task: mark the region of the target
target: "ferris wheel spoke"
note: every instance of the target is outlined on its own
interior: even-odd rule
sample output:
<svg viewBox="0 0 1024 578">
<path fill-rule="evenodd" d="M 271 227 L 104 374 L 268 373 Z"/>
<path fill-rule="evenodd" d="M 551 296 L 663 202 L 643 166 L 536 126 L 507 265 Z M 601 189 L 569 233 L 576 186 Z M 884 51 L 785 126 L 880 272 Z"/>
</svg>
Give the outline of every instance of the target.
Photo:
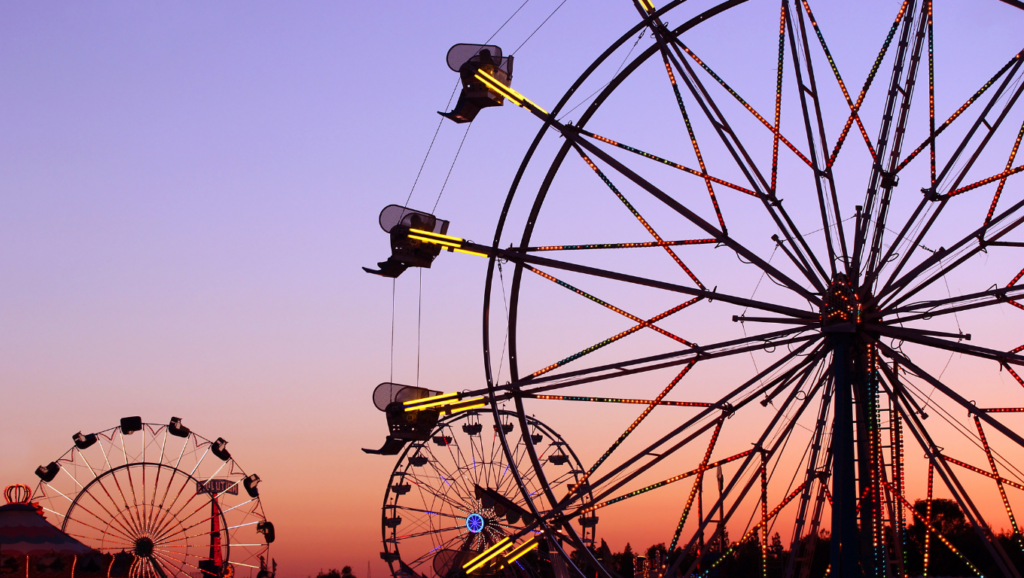
<svg viewBox="0 0 1024 578">
<path fill-rule="evenodd" d="M 658 322 L 694 304 L 702 299 L 701 297 L 696 297 L 680 304 L 628 329 L 610 337 L 576 353 L 564 358 L 553 364 L 547 366 L 529 375 L 526 379 L 538 377 L 553 370 L 564 366 L 580 358 L 634 333 L 647 326 Z"/>
<path fill-rule="evenodd" d="M 680 50 L 688 56 L 703 69 L 736 100 L 776 137 L 784 144 L 807 166 L 813 168 L 813 162 L 805 155 L 770 122 L 759 113 L 727 83 L 702 59 L 697 55 L 694 50 L 680 41 L 678 37 L 674 36 L 669 40 L 676 54 L 681 61 L 686 62 Z M 687 62 L 686 67 L 690 77 L 696 80 L 696 76 Z M 702 87 L 702 91 L 710 102 L 711 100 Z M 774 186 L 768 189 L 774 191 Z"/>
<path fill-rule="evenodd" d="M 934 131 L 934 134 L 927 139 L 897 166 L 897 172 L 904 168 L 919 154 L 934 141 L 936 137 L 940 134 L 979 99 L 992 85 L 1010 69 L 1014 67 L 1014 72 L 1010 74 L 1001 86 L 1006 86 L 1008 81 L 1016 72 L 1024 56 L 1024 49 L 1016 54 L 998 71 L 985 83 L 960 107 Z"/>
<path fill-rule="evenodd" d="M 888 357 L 904 368 L 909 370 L 915 375 L 944 393 L 948 398 L 990 425 L 1018 445 L 1024 449 L 1024 438 L 1012 429 L 1006 426 L 986 412 L 980 410 L 973 404 L 964 398 L 955 391 L 916 365 L 904 355 L 878 341 L 878 348 Z M 899 382 L 898 378 L 889 367 L 884 364 L 878 364 L 891 382 Z"/>
<path fill-rule="evenodd" d="M 856 102 L 851 109 L 851 113 L 846 122 L 834 147 L 828 165 L 833 165 L 843 145 L 854 120 L 857 116 L 867 94 L 869 90 L 899 26 L 905 15 L 909 0 L 904 0 L 875 60 L 870 72 L 866 78 Z M 873 158 L 877 159 L 877 155 L 872 151 Z"/>
<path fill-rule="evenodd" d="M 517 251 L 526 252 L 567 251 L 612 249 L 666 247 L 711 244 L 718 243 L 715 239 L 694 239 L 671 241 L 636 242 L 616 243 L 582 244 L 542 246 L 521 248 L 512 248 Z"/>
<path fill-rule="evenodd" d="M 728 232 L 716 197 L 712 183 L 709 177 L 708 172 L 696 137 L 672 70 L 671 56 L 656 26 L 655 34 L 660 46 L 664 65 L 668 76 L 693 149 L 701 169 L 699 174 L 705 182 L 710 198 L 723 233 Z"/>
<path fill-rule="evenodd" d="M 786 423 L 777 433 L 774 443 L 768 448 L 764 447 L 770 435 L 785 416 L 791 404 L 798 399 L 797 395 L 809 374 L 807 374 L 787 397 L 759 439 L 754 445 L 754 449 L 741 464 L 739 470 L 730 481 L 727 487 L 701 522 L 698 529 L 664 575 L 669 576 L 674 575 L 682 561 L 687 557 L 719 509 L 725 511 L 725 501 L 730 495 L 743 474 L 753 461 L 754 454 L 760 454 L 762 460 L 766 451 L 769 457 L 787 442 L 791 433 L 801 416 L 826 380 L 819 379 L 806 394 Z M 721 522 L 713 533 L 710 541 L 713 543 L 718 535 L 725 530 L 725 526 L 739 507 L 754 484 L 761 480 L 760 472 L 754 472 L 745 486 L 734 500 L 728 512 L 721 517 Z M 695 569 L 698 559 L 694 561 L 684 575 L 691 575 Z"/>
<path fill-rule="evenodd" d="M 105 530 L 86 522 L 80 518 L 74 518 L 70 511 L 65 518 L 65 522 L 64 526 L 68 527 L 67 523 L 72 521 L 78 524 L 85 526 L 98 532 L 105 538 L 112 533 L 132 543 L 139 535 L 131 532 L 123 532 L 116 527 L 111 526 L 107 521 L 100 518 L 96 518 L 106 526 Z M 90 513 L 95 517 L 95 514 Z"/>
<path fill-rule="evenodd" d="M 858 112 L 860 106 L 855 104 L 850 95 L 826 42 L 825 37 L 814 16 L 809 4 L 806 0 L 798 0 L 796 3 L 798 11 L 802 8 L 808 17 L 839 86 L 850 109 L 851 113 L 845 130 L 848 131 L 855 121 L 873 161 L 877 162 L 877 155 Z M 831 156 L 827 161 L 826 166 L 831 168 L 835 161 L 835 156 Z M 841 141 L 836 145 L 841 148 Z M 805 54 L 809 54 L 809 50 L 805 50 Z M 837 148 L 835 154 L 839 153 Z"/>
<path fill-rule="evenodd" d="M 952 469 L 945 460 L 940 459 L 941 453 L 917 415 L 912 412 L 907 412 L 899 401 L 902 395 L 898 392 L 894 395 L 889 387 L 891 384 L 881 381 L 891 399 L 896 401 L 896 408 L 904 419 L 906 424 L 944 483 L 957 502 L 985 546 L 994 562 L 999 565 L 1004 575 L 1020 578 L 1019 574 L 1001 546 L 991 533 L 989 527 Z M 889 373 L 884 364 L 879 364 L 888 377 Z M 969 564 L 969 560 L 961 555 L 961 559 Z"/>
<path fill-rule="evenodd" d="M 528 265 L 523 265 L 524 269 L 536 274 L 596 303 L 621 315 L 643 326 L 661 334 L 687 346 L 694 347 L 693 343 L 646 321 L 567 283 L 540 270 Z"/>
<path fill-rule="evenodd" d="M 452 444 L 445 440 L 445 446 L 454 463 L 455 471 L 449 471 L 440 465 L 440 461 L 435 459 L 431 463 L 435 470 L 443 481 L 456 491 L 458 496 L 463 500 L 471 499 L 473 492 L 464 482 L 458 472 L 460 468 L 460 461 L 452 449 Z M 456 445 L 460 457 L 462 456 L 461 449 Z M 463 457 L 462 464 L 466 463 Z M 450 436 L 454 441 L 454 435 Z"/>
<path fill-rule="evenodd" d="M 194 478 L 192 477 L 195 471 L 195 467 L 192 472 L 186 476 L 182 476 L 182 482 L 177 493 L 171 503 L 166 505 L 166 508 L 162 508 L 162 513 L 157 522 L 157 527 L 162 531 L 174 522 L 180 514 L 195 498 L 199 496 L 198 486 L 195 492 L 179 507 L 177 511 L 172 512 L 172 510 L 177 503 L 185 489 Z M 170 479 L 168 485 L 172 485 Z"/>
<path fill-rule="evenodd" d="M 170 513 L 171 509 L 180 497 L 186 486 L 191 478 L 191 476 L 185 477 L 177 493 L 170 504 L 167 504 L 166 500 L 175 479 L 175 475 L 169 475 L 165 486 L 159 507 L 157 508 L 158 514 L 154 523 L 156 527 L 163 527 L 167 522 L 167 517 Z M 183 447 L 173 471 L 177 471 L 179 465 L 184 452 L 184 446 L 187 444 L 182 444 Z M 154 495 L 157 493 L 155 489 Z"/>
<path fill-rule="evenodd" d="M 429 535 L 439 534 L 445 532 L 456 531 L 460 531 L 464 528 L 460 524 L 455 526 L 449 527 L 410 534 L 397 537 L 398 540 L 416 538 Z"/>
<path fill-rule="evenodd" d="M 995 210 L 1009 175 L 1006 175 L 1001 178 L 992 199 L 984 224 L 988 224 Z M 1010 153 L 1005 170 L 1010 171 L 1021 142 L 1024 137 L 1024 121 L 1022 124 Z"/>
<path fill-rule="evenodd" d="M 408 562 L 404 563 L 411 568 L 417 568 L 428 560 L 428 556 L 432 560 L 432 555 L 436 552 L 445 549 L 450 545 L 458 541 L 462 540 L 463 544 L 459 549 L 464 551 L 469 549 L 469 545 L 474 537 L 472 534 L 468 534 L 464 537 L 460 534 L 446 540 L 442 542 L 433 549 Z"/>
<path fill-rule="evenodd" d="M 132 533 L 127 527 L 125 527 L 118 517 L 108 509 L 102 501 L 98 500 L 96 496 L 91 493 L 86 492 L 86 495 L 96 504 L 101 508 L 111 521 L 116 520 L 118 525 L 127 532 Z M 94 478 L 100 485 L 104 492 L 110 500 L 112 505 L 116 506 L 116 503 L 113 498 L 107 490 L 103 482 L 102 478 Z"/>
<path fill-rule="evenodd" d="M 724 415 L 718 419 L 713 431 L 710 441 L 698 469 L 695 480 L 692 486 L 676 529 L 667 551 L 670 552 L 674 551 L 679 539 L 695 498 L 702 485 L 704 473 L 707 471 L 710 458 L 716 444 L 725 418 Z"/>
<path fill-rule="evenodd" d="M 894 315 L 898 316 L 899 321 L 905 323 L 922 319 L 926 319 L 977 308 L 993 306 L 1016 300 L 1024 295 L 1024 286 L 1009 286 L 1002 288 L 938 300 L 920 302 L 900 307 L 885 310 L 885 316 Z M 866 322 L 877 321 L 882 315 L 877 313 L 863 317 Z M 910 315 L 903 315 L 907 313 L 914 313 Z M 1016 353 L 1021 350 L 1009 352 Z"/>
<path fill-rule="evenodd" d="M 597 134 L 581 128 L 579 130 L 580 134 L 633 153 L 656 162 L 675 168 L 684 172 L 754 197 L 759 199 L 762 194 L 730 182 L 710 175 L 706 175 L 700 171 L 685 166 Z M 671 243 L 680 245 L 714 243 L 715 239 L 697 239 L 690 241 L 668 241 L 662 243 Z M 603 245 L 594 245 L 592 246 L 571 246 L 571 248 L 620 248 Z M 641 245 L 646 246 L 657 246 L 657 244 L 623 244 L 629 247 Z M 531 250 L 541 250 L 536 247 Z"/>
<path fill-rule="evenodd" d="M 705 221 L 686 207 L 638 175 L 613 157 L 586 140 L 581 139 L 565 128 L 563 135 L 607 164 L 626 177 L 726 246 L 745 258 L 767 274 L 814 304 L 819 304 L 821 299 L 790 279 L 752 252 Z M 688 293 L 695 296 L 709 294 L 713 297 L 720 298 L 712 292 L 690 289 Z M 520 256 L 521 260 L 531 259 L 540 264 L 537 256 Z"/>
<path fill-rule="evenodd" d="M 803 373 L 813 368 L 823 355 L 820 347 L 799 362 L 733 405 L 732 401 L 751 387 L 783 367 L 811 344 L 808 343 L 774 363 L 719 400 L 711 407 L 703 410 L 657 441 L 634 455 L 593 483 L 590 487 L 602 489 L 594 499 L 600 501 L 687 445 L 716 424 L 717 419 L 709 421 L 688 436 L 667 449 L 656 453 L 662 446 L 700 422 L 712 416 L 714 412 L 732 413 L 742 408 L 767 391 L 789 383 Z M 636 467 L 640 460 L 652 456 L 647 462 Z M 625 473 L 624 477 L 616 479 L 619 475 Z"/>
<path fill-rule="evenodd" d="M 764 207 L 793 248 L 797 259 L 794 263 L 815 287 L 818 291 L 823 292 L 824 288 L 820 280 L 811 270 L 817 270 L 823 279 L 829 278 L 804 238 L 771 189 L 724 116 L 680 50 L 690 51 L 674 36 L 671 40 L 674 53 L 663 48 L 663 55 L 667 55 L 673 65 L 683 73 L 682 77 L 693 98 L 697 101 L 708 120 L 715 128 L 720 138 L 741 170 L 747 177 L 752 187 L 757 190 L 761 187 L 769 189 L 769 195 L 761 195 Z M 779 135 L 786 144 L 790 142 Z M 750 256 L 744 254 L 747 259 L 753 261 Z M 795 152 L 806 160 L 795 148 Z M 738 252 L 737 248 L 725 243 Z M 744 104 L 749 110 L 753 111 L 748 105 Z M 691 54 L 693 58 L 699 61 L 697 57 Z M 768 124 L 769 130 L 775 130 Z M 802 292 L 790 286 L 795 291 Z M 761 264 L 755 262 L 760 268 Z"/>
<path fill-rule="evenodd" d="M 414 483 L 421 492 L 425 492 L 433 496 L 443 503 L 459 511 L 467 513 L 472 512 L 473 507 L 460 500 L 454 499 L 448 495 L 439 493 L 433 490 L 430 483 L 420 479 L 416 475 L 411 475 L 412 479 Z"/>
<path fill-rule="evenodd" d="M 137 534 L 142 534 L 143 532 L 137 522 L 131 514 L 130 506 L 124 494 L 117 476 L 117 471 L 111 470 L 109 473 L 114 482 L 120 496 L 121 496 L 121 501 L 124 507 L 123 509 L 128 515 L 125 516 L 127 524 L 133 528 L 133 532 Z M 117 503 L 115 501 L 113 506 L 117 507 Z"/>
<path fill-rule="evenodd" d="M 463 512 L 472 511 L 471 507 L 463 501 L 465 497 L 460 489 L 456 488 L 456 492 L 457 502 L 448 497 L 447 493 L 443 495 L 432 490 L 432 485 L 429 481 L 425 481 L 415 474 L 406 474 L 412 477 L 413 481 L 421 491 L 425 489 L 429 493 L 437 498 Z M 432 453 L 434 452 L 427 446 L 427 451 L 431 458 L 428 462 L 431 467 L 434 471 L 438 479 L 444 481 L 450 489 L 452 486 L 450 481 L 453 476 L 447 469 L 440 465 L 440 460 Z"/>
<path fill-rule="evenodd" d="M 882 307 L 888 308 L 894 306 L 891 302 L 896 298 L 896 294 L 904 289 L 921 275 L 936 265 L 941 265 L 943 259 L 955 253 L 968 244 L 982 238 L 991 230 L 1008 218 L 1024 208 L 1024 200 L 1018 202 L 992 219 L 988 224 L 980 227 L 968 235 L 962 238 L 945 250 L 939 250 L 925 259 L 913 269 L 898 278 L 895 277 L 900 271 L 910 255 L 910 250 L 906 252 L 897 269 L 893 272 L 881 291 L 871 300 L 870 304 L 882 302 Z M 1024 219 L 1019 218 L 1013 222 L 1006 224 L 1004 228 L 999 230 L 990 240 L 997 240 L 1012 231 L 1024 223 Z M 984 244 L 978 242 L 978 246 L 956 261 L 954 265 L 946 267 L 943 271 L 947 272 L 963 263 L 966 259 L 978 253 L 984 248 Z M 914 245 L 919 245 L 921 238 L 934 221 L 933 217 L 919 235 Z M 917 287 L 924 287 L 938 279 L 934 276 L 925 282 L 919 282 Z M 888 296 L 888 302 L 881 301 Z"/>
<path fill-rule="evenodd" d="M 722 358 L 784 345 L 791 346 L 817 340 L 819 335 L 799 335 L 807 332 L 808 328 L 798 327 L 776 332 L 754 335 L 709 346 L 702 346 L 695 350 L 686 350 L 627 360 L 591 368 L 514 382 L 506 387 L 519 387 L 519 396 L 526 397 L 536 396 L 542 393 L 610 379 L 617 379 L 627 376 L 685 364 L 697 358 L 706 359 Z"/>
<path fill-rule="evenodd" d="M 439 511 L 438 512 L 434 512 L 423 509 L 406 506 L 396 505 L 395 508 L 398 509 L 415 513 L 419 513 L 427 515 L 432 515 L 442 517 L 446 517 L 458 519 L 462 517 L 459 516 Z"/>
<path fill-rule="evenodd" d="M 1015 105 L 1024 89 L 1020 84 L 1006 102 L 993 122 L 989 122 L 987 118 L 1004 91 L 1011 83 L 1024 62 L 1024 49 L 1014 58 L 1018 61 L 1012 66 L 1012 71 L 1003 81 L 970 129 L 938 176 L 937 182 L 941 182 L 952 168 L 976 132 L 984 125 L 986 132 L 964 165 L 958 168 L 958 174 L 949 187 L 949 191 L 944 196 L 948 198 L 956 196 L 1000 179 L 1004 182 L 1007 177 L 1021 171 L 1021 167 L 1011 168 L 1019 142 L 1020 132 L 1007 164 L 1003 172 L 993 176 L 962 187 L 960 186 L 967 174 L 986 147 L 1010 111 Z M 933 189 L 932 194 L 938 194 L 937 190 Z M 1022 82 L 1018 77 L 1017 82 Z"/>
<path fill-rule="evenodd" d="M 607 270 L 538 256 L 533 254 L 523 254 L 515 251 L 493 250 L 491 248 L 473 245 L 474 249 L 478 248 L 492 253 L 503 259 L 520 264 L 528 264 L 581 273 L 587 275 L 655 288 L 713 300 L 719 300 L 733 304 L 805 319 L 817 319 L 817 313 L 730 295 L 713 290 L 708 291 Z M 812 304 L 819 300 L 815 295 Z"/>
<path fill-rule="evenodd" d="M 663 243 L 664 240 L 626 198 L 582 150 L 579 146 L 574 146 L 574 148 L 584 161 L 616 196 L 629 211 L 657 242 Z M 707 289 L 684 262 L 680 259 L 675 251 L 669 246 L 666 245 L 663 247 L 668 254 L 702 291 Z M 578 140 L 581 143 L 587 141 Z"/>
<path fill-rule="evenodd" d="M 190 496 L 188 500 L 183 503 L 180 508 L 173 512 L 171 510 L 177 502 L 177 496 L 175 499 L 162 514 L 157 523 L 157 532 L 162 534 L 176 522 L 183 519 L 178 518 L 183 510 L 199 495 L 198 491 Z M 183 482 L 181 490 L 179 492 L 179 496 L 192 477 L 186 477 Z M 204 507 L 200 505 L 194 512 L 184 519 L 186 519 Z"/>
<path fill-rule="evenodd" d="M 779 65 L 776 97 L 775 130 L 777 134 L 779 124 L 786 29 L 789 37 L 799 96 L 813 171 L 815 175 L 815 184 L 832 278 L 836 273 L 836 259 L 841 258 L 845 271 L 848 275 L 850 265 L 837 192 L 831 166 L 827 159 L 827 142 L 818 87 L 811 58 L 804 16 L 799 8 L 802 3 L 797 0 L 797 27 L 793 23 L 792 11 L 788 9 L 788 2 L 783 3 L 780 19 L 779 50 Z M 777 154 L 777 138 L 773 149 L 772 190 L 776 190 Z M 845 95 L 845 90 L 834 62 L 829 58 L 831 63 Z M 800 58 L 797 42 L 801 45 L 804 58 Z M 824 39 L 818 30 L 820 40 L 824 44 Z"/>
<path fill-rule="evenodd" d="M 914 22 L 913 18 L 904 15 L 897 52 L 894 59 L 889 91 L 886 98 L 877 147 L 877 154 L 880 159 L 889 153 L 887 168 L 883 169 L 881 162 L 873 164 L 863 207 L 865 211 L 858 220 L 859 229 L 855 232 L 854 271 L 859 271 L 862 257 L 867 271 L 874 270 L 880 256 L 893 189 L 896 185 L 895 173 L 904 140 L 906 126 L 909 119 L 910 106 L 926 34 L 928 21 L 927 2 L 922 2 L 919 10 L 917 30 L 912 49 L 908 56 L 909 39 Z M 898 115 L 894 115 L 897 105 L 897 95 L 901 95 Z M 868 246 L 869 230 L 873 224 L 874 229 Z M 891 143 L 891 152 L 885 150 Z M 904 68 L 908 68 L 903 79 Z M 895 116 L 895 128 L 892 122 Z"/>
<path fill-rule="evenodd" d="M 575 485 L 569 491 L 570 494 L 574 493 L 576 489 L 583 485 L 590 477 L 611 455 L 621 444 L 645 419 L 657 405 L 679 382 L 692 368 L 698 360 L 694 359 L 687 364 L 662 391 L 652 403 L 647 406 L 643 411 L 612 444 Z"/>
</svg>

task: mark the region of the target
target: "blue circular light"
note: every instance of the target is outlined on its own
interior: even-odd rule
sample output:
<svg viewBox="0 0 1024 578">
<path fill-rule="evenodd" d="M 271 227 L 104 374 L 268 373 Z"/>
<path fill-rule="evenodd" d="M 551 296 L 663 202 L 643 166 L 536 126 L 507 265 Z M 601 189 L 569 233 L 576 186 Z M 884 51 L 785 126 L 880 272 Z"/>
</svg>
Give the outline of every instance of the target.
<svg viewBox="0 0 1024 578">
<path fill-rule="evenodd" d="M 473 533 L 478 533 L 482 531 L 485 525 L 485 521 L 483 517 L 478 514 L 474 513 L 469 515 L 466 519 L 466 526 L 469 531 Z"/>
</svg>

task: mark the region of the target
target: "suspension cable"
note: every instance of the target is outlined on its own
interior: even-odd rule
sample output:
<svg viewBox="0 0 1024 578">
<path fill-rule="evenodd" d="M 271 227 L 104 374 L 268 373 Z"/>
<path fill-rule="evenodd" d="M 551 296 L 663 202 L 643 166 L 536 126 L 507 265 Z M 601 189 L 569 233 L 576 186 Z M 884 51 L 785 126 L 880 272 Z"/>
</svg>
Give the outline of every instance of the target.
<svg viewBox="0 0 1024 578">
<path fill-rule="evenodd" d="M 516 52 L 520 49 L 541 29 L 568 0 L 563 0 L 549 15 L 511 54 L 514 56 Z"/>
</svg>

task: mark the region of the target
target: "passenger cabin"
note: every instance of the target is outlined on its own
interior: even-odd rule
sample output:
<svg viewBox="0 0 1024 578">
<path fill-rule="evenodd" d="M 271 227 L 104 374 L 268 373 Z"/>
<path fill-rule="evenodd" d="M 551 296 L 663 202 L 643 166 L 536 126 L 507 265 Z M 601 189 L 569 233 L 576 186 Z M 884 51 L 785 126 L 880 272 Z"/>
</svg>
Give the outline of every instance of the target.
<svg viewBox="0 0 1024 578">
<path fill-rule="evenodd" d="M 503 95 L 494 91 L 476 77 L 477 72 L 482 70 L 507 86 L 511 86 L 513 56 L 503 57 L 501 48 L 493 45 L 457 44 L 448 50 L 447 61 L 450 69 L 461 74 L 462 89 L 455 107 L 452 111 L 439 114 L 458 123 L 472 122 L 480 110 L 484 108 L 503 105 L 504 99 Z"/>
<path fill-rule="evenodd" d="M 378 385 L 373 392 L 374 405 L 386 414 L 389 433 L 383 446 L 378 450 L 363 448 L 364 453 L 383 455 L 397 455 L 408 441 L 423 441 L 431 439 L 431 434 L 437 424 L 439 417 L 438 411 L 430 409 L 414 411 L 405 411 L 404 403 L 410 401 L 438 395 L 442 392 L 428 390 L 428 389 L 385 382 Z"/>
<path fill-rule="evenodd" d="M 429 268 L 442 249 L 441 245 L 424 242 L 409 237 L 410 230 L 419 230 L 442 234 L 446 234 L 449 224 L 446 220 L 437 219 L 434 215 L 396 205 L 389 205 L 382 210 L 379 217 L 379 222 L 382 229 L 391 236 L 391 256 L 385 261 L 378 263 L 378 269 L 363 268 L 366 272 L 390 278 L 396 278 L 409 267 L 418 267 Z"/>
</svg>

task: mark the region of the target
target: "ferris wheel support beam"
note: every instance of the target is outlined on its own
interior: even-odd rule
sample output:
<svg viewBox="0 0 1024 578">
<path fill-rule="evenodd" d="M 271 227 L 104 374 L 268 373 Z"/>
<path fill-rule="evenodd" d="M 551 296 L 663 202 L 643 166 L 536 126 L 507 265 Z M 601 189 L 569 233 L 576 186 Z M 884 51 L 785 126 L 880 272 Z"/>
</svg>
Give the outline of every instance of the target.
<svg viewBox="0 0 1024 578">
<path fill-rule="evenodd" d="M 830 559 L 833 574 L 840 578 L 855 578 L 862 575 L 860 568 L 860 537 L 857 525 L 858 511 L 857 505 L 858 497 L 854 431 L 854 393 L 856 378 L 853 373 L 863 373 L 863 368 L 859 368 L 855 360 L 857 356 L 853 351 L 855 336 L 847 334 L 837 334 L 831 337 L 832 371 L 835 388 L 835 396 L 833 452 L 831 550 Z M 864 453 L 859 452 L 863 460 Z"/>
<path fill-rule="evenodd" d="M 909 395 L 901 388 L 893 392 L 892 383 L 899 384 L 899 379 L 886 364 L 879 364 L 887 378 L 879 381 L 889 397 L 893 400 L 897 410 L 900 414 L 934 467 L 968 519 L 992 558 L 999 566 L 1004 576 L 1021 577 L 999 542 L 992 533 L 990 528 L 947 462 L 942 458 L 942 454 L 918 416 L 912 412 L 907 412 L 899 401 Z"/>
</svg>

